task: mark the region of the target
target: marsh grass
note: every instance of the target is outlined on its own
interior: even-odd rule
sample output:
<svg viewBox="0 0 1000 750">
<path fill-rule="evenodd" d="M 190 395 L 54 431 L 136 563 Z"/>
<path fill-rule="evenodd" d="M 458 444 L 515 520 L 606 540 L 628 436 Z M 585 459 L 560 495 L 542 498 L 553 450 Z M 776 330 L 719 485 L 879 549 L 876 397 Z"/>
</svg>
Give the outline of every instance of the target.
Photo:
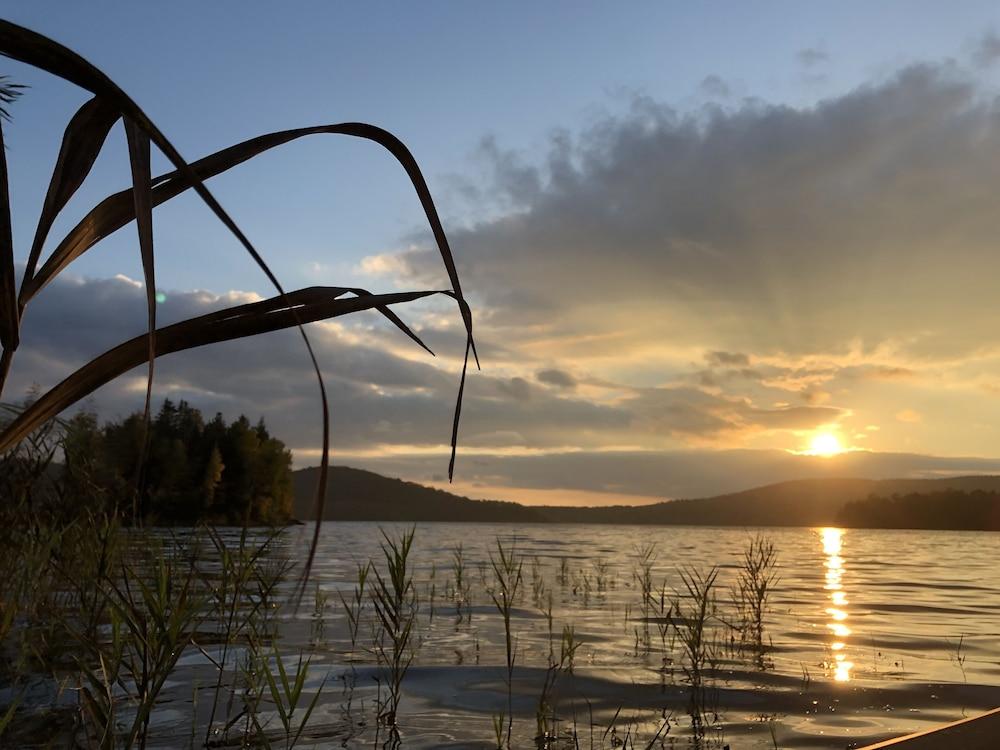
<svg viewBox="0 0 1000 750">
<path fill-rule="evenodd" d="M 410 554 L 416 529 L 412 528 L 393 538 L 383 531 L 382 550 L 385 568 L 384 576 L 375 565 L 371 569 L 375 579 L 371 595 L 378 626 L 373 638 L 373 646 L 379 662 L 383 667 L 383 677 L 388 693 L 387 701 L 381 703 L 378 720 L 389 729 L 391 746 L 399 745 L 398 710 L 402 695 L 402 684 L 414 656 L 411 641 L 417 620 L 417 603 L 410 562 Z"/>
<path fill-rule="evenodd" d="M 510 747 L 513 719 L 513 680 L 516 657 L 516 643 L 512 629 L 511 618 L 523 577 L 523 560 L 517 551 L 515 542 L 506 547 L 498 536 L 496 542 L 496 552 L 490 554 L 490 563 L 494 578 L 494 584 L 489 591 L 490 596 L 503 621 L 505 641 L 507 702 L 505 739 L 506 747 Z"/>
<path fill-rule="evenodd" d="M 451 568 L 454 580 L 454 598 L 457 618 L 460 624 L 462 620 L 464 607 L 466 619 L 471 623 L 472 611 L 472 583 L 469 577 L 467 563 L 461 541 L 451 551 Z M 485 583 L 484 569 L 480 568 L 480 574 Z"/>
<path fill-rule="evenodd" d="M 714 587 L 720 571 L 714 567 L 705 573 L 696 568 L 687 568 L 679 571 L 682 588 L 678 596 L 677 615 L 674 619 L 674 626 L 682 652 L 682 668 L 689 687 L 689 711 L 696 734 L 703 733 L 708 711 L 708 693 L 706 689 L 706 667 L 714 656 L 713 651 L 717 646 L 713 631 L 713 621 L 717 613 Z"/>
<path fill-rule="evenodd" d="M 741 648 L 750 650 L 761 670 L 766 667 L 764 635 L 764 621 L 771 595 L 780 578 L 777 570 L 778 558 L 773 541 L 759 533 L 749 538 L 743 550 L 736 582 L 731 593 L 738 619 L 736 625 Z"/>
<path fill-rule="evenodd" d="M 347 618 L 351 652 L 352 658 L 357 647 L 357 641 L 360 627 L 367 602 L 366 587 L 369 575 L 372 569 L 372 562 L 368 561 L 363 564 L 357 564 L 356 569 L 355 582 L 350 598 L 345 597 L 343 591 L 338 590 L 337 594 Z"/>
<path fill-rule="evenodd" d="M 289 672 L 280 653 L 275 648 L 269 657 L 255 651 L 254 656 L 256 674 L 262 676 L 272 710 L 276 712 L 283 735 L 283 748 L 290 750 L 297 744 L 316 706 L 326 682 L 325 678 L 307 704 L 303 704 L 303 696 L 311 662 L 300 654 L 294 672 Z M 271 748 L 273 743 L 266 724 L 261 722 L 258 701 L 249 712 L 255 729 L 254 739 L 266 748 Z M 264 695 L 258 681 L 256 696 Z"/>
<path fill-rule="evenodd" d="M 639 545 L 634 548 L 634 557 L 632 578 L 640 593 L 640 604 L 642 615 L 642 644 L 648 653 L 650 643 L 649 623 L 654 590 L 653 571 L 657 557 L 656 544 L 650 543 L 645 545 Z"/>
<path fill-rule="evenodd" d="M 258 655 L 275 652 L 276 614 L 283 599 L 275 590 L 289 572 L 289 562 L 272 552 L 276 531 L 260 542 L 252 541 L 245 529 L 235 543 L 227 541 L 213 528 L 182 536 L 124 528 L 115 515 L 84 512 L 70 521 L 51 522 L 44 514 L 24 512 L 18 524 L 4 526 L 9 555 L 2 558 L 18 570 L 4 570 L 3 585 L 17 588 L 3 598 L 3 679 L 10 686 L 50 682 L 71 687 L 77 704 L 56 701 L 49 710 L 72 716 L 47 722 L 50 743 L 74 742 L 97 748 L 145 748 L 153 736 L 153 718 L 164 699 L 165 686 L 177 681 L 178 660 L 187 653 L 200 652 L 216 674 L 209 685 L 192 683 L 191 745 L 201 728 L 203 747 L 229 741 L 233 731 L 246 740 L 261 735 L 262 727 L 253 720 L 261 703 L 248 688 L 247 673 L 261 674 Z M 30 705 L 22 717 L 19 698 L 4 707 L 4 729 L 16 743 L 39 731 L 34 715 L 45 705 Z M 283 708 L 292 709 L 303 694 L 285 690 Z M 290 747 L 301 728 L 301 723 L 284 743 Z M 210 706 L 198 716 L 198 705 Z"/>
</svg>

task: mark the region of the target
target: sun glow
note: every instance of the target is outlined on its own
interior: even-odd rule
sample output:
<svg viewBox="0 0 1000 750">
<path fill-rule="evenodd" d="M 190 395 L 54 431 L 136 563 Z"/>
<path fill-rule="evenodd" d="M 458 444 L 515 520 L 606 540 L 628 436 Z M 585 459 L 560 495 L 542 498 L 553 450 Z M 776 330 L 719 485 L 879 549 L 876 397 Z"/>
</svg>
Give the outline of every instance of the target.
<svg viewBox="0 0 1000 750">
<path fill-rule="evenodd" d="M 808 454 L 829 457 L 843 453 L 844 449 L 838 437 L 831 433 L 818 433 L 811 439 Z"/>
</svg>

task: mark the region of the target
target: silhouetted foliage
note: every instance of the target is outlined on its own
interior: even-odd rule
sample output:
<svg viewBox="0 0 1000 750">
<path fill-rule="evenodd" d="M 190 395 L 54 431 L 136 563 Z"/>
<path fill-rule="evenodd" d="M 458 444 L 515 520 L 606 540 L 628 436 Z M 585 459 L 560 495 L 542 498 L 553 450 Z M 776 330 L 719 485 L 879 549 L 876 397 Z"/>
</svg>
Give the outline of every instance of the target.
<svg viewBox="0 0 1000 750">
<path fill-rule="evenodd" d="M 282 442 L 269 434 L 263 420 L 254 425 L 243 415 L 228 425 L 220 413 L 206 423 L 200 411 L 184 401 L 175 403 L 167 399 L 150 423 L 146 461 L 139 472 L 144 434 L 143 415 L 136 413 L 120 421 L 99 425 L 93 414 L 80 412 L 67 423 L 64 443 L 65 467 L 63 479 L 67 495 L 92 499 L 100 497 L 127 514 L 138 476 L 140 489 L 138 511 L 148 520 L 173 523 L 209 520 L 214 522 L 280 524 L 290 519 L 292 502 L 291 455 Z"/>
</svg>

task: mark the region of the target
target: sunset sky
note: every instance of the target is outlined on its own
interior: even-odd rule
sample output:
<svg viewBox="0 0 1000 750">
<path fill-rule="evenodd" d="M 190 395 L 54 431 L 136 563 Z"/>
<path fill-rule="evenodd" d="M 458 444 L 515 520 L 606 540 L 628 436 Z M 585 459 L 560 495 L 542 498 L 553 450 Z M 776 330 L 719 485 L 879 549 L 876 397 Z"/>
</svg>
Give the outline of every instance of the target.
<svg viewBox="0 0 1000 750">
<path fill-rule="evenodd" d="M 488 4 L 432 3 L 409 6 L 296 3 L 293 15 L 280 3 L 20 3 L 6 5 L 3 16 L 66 44 L 97 64 L 137 100 L 189 160 L 270 130 L 349 120 L 377 123 L 403 138 L 420 162 L 443 217 L 474 312 L 483 370 L 469 376 L 454 489 L 469 495 L 535 502 L 632 502 L 721 492 L 788 478 L 822 475 L 888 477 L 1000 471 L 1000 10 L 991 2 L 954 14 L 939 3 L 842 3 L 823 10 L 801 3 L 674 5 L 523 4 L 519 13 Z M 396 163 L 372 144 L 321 136 L 279 149 L 210 182 L 213 191 L 258 246 L 286 286 L 353 285 L 381 291 L 446 285 L 413 191 Z M 454 306 L 434 302 L 396 309 L 439 355 L 433 359 L 371 315 L 310 326 L 332 398 L 335 461 L 425 482 L 442 483 L 464 339 Z M 7 398 L 35 383 L 51 386 L 89 358 L 145 329 L 145 300 L 134 228 L 130 225 L 79 260 L 29 308 Z M 156 397 L 185 398 L 206 412 L 263 417 L 304 467 L 317 462 L 321 427 L 315 382 L 299 337 L 285 332 L 164 358 L 158 366 Z M 162 324 L 273 293 L 259 271 L 198 200 L 185 195 L 154 214 Z M 87 96 L 67 85 L 8 60 L 0 71 L 29 86 L 5 127 L 17 257 L 23 264 L 64 125 Z M 97 201 L 130 181 L 124 134 L 118 125 L 96 169 L 51 235 L 56 241 Z M 93 406 L 108 417 L 141 409 L 145 374 L 139 370 L 96 393 Z"/>
</svg>

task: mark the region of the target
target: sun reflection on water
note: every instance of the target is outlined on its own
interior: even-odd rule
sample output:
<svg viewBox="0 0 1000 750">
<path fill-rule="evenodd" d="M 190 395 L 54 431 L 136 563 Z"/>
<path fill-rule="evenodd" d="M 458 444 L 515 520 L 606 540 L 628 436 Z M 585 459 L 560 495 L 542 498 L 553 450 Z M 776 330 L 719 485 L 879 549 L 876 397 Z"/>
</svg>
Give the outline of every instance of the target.
<svg viewBox="0 0 1000 750">
<path fill-rule="evenodd" d="M 832 667 L 835 681 L 846 682 L 850 680 L 853 663 L 847 660 L 845 653 L 847 639 L 851 634 L 851 629 L 845 624 L 849 617 L 845 606 L 849 603 L 842 584 L 844 569 L 843 558 L 840 556 L 844 533 L 842 529 L 834 528 L 822 528 L 820 532 L 823 547 L 825 574 L 824 590 L 829 592 L 829 605 L 824 612 L 831 618 L 827 625 L 833 637 L 830 646 L 833 657 Z"/>
</svg>

